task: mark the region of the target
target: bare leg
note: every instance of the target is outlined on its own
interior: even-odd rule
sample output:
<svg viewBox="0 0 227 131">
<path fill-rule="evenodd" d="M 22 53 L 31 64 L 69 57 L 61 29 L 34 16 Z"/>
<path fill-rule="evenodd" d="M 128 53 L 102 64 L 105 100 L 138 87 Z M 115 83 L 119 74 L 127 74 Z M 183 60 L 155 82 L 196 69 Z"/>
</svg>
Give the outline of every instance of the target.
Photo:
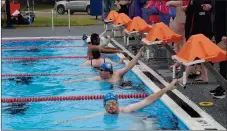
<svg viewBox="0 0 227 131">
<path fill-rule="evenodd" d="M 207 68 L 206 70 L 205 66 L 201 65 L 203 66 L 200 65 L 202 69 L 201 70 L 201 74 L 200 78 L 196 79 L 199 80 L 200 80 L 200 79 L 204 81 L 208 81 Z"/>
<path fill-rule="evenodd" d="M 186 74 L 186 82 L 187 80 L 189 75 L 191 70 L 192 70 L 192 66 L 187 66 L 185 70 Z M 179 80 L 178 78 L 179 84 L 183 84 L 183 78 L 182 76 Z"/>
<path fill-rule="evenodd" d="M 169 25 L 172 30 L 178 34 L 182 35 L 183 37 L 185 33 L 184 32 L 184 24 L 182 23 L 177 22 L 175 18 L 174 20 L 170 20 L 170 25 Z M 176 43 L 174 43 L 174 50 L 177 54 L 180 50 L 180 49 L 185 42 L 186 42 L 185 37 L 183 40 Z M 179 63 L 177 62 L 173 65 L 175 66 L 179 66 Z M 170 68 L 172 67 L 171 65 Z"/>
</svg>

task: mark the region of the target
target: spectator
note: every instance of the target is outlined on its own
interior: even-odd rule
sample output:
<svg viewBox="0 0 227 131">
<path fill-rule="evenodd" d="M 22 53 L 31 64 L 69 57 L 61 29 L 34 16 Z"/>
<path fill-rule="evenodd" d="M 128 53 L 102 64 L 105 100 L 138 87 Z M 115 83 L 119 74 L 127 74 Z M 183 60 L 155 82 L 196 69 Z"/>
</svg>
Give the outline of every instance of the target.
<svg viewBox="0 0 227 131">
<path fill-rule="evenodd" d="M 211 8 L 212 8 L 211 4 L 211 0 L 190 0 L 185 13 L 186 13 L 186 17 L 185 32 L 185 36 L 187 41 L 191 35 L 193 35 L 201 33 L 205 35 L 207 37 L 211 39 L 212 37 L 212 32 L 211 15 Z"/>
<path fill-rule="evenodd" d="M 215 3 L 215 28 L 216 34 L 215 39 L 216 37 L 216 41 L 218 44 L 222 39 L 223 41 L 226 45 L 227 43 L 227 32 L 226 27 L 227 22 L 226 19 L 227 19 L 226 16 L 227 1 L 225 0 L 216 0 Z M 212 94 L 214 98 L 220 99 L 225 98 L 225 90 L 220 84 L 219 86 L 215 88 L 216 89 L 210 91 L 210 94 Z M 226 71 L 227 65 L 227 61 L 224 61 L 219 63 L 220 70 L 220 74 L 226 79 L 227 79 L 227 69 Z"/>
<path fill-rule="evenodd" d="M 192 34 L 193 35 L 198 34 L 202 34 L 204 35 L 210 39 L 212 38 L 212 32 L 211 13 L 211 8 L 212 8 L 211 4 L 211 0 L 190 0 L 188 6 L 186 7 L 182 7 L 186 14 L 185 33 L 186 42 Z M 191 69 L 191 67 L 190 66 L 186 68 L 186 75 L 188 78 L 188 76 L 192 78 L 199 76 L 201 77 L 199 78 L 197 78 L 196 81 L 208 81 L 207 72 L 207 71 L 204 66 L 203 68 L 200 63 L 200 65 L 196 65 L 196 68 L 194 73 L 190 74 L 189 73 Z"/>
<path fill-rule="evenodd" d="M 142 17 L 148 24 L 149 22 L 149 16 L 152 15 L 158 15 L 160 16 L 160 20 L 164 23 L 169 26 L 170 18 L 171 17 L 169 13 L 169 9 L 170 8 L 166 7 L 166 4 L 168 0 L 150 0 L 150 1 L 143 11 L 142 12 Z"/>
<path fill-rule="evenodd" d="M 116 0 L 104 0 L 104 11 L 102 19 L 104 22 L 104 20 L 107 16 L 111 10 L 113 10 L 114 5 L 115 1 Z"/>
<path fill-rule="evenodd" d="M 166 3 L 167 8 L 168 7 L 172 7 L 173 8 L 170 8 L 171 16 L 173 19 L 170 20 L 170 24 L 169 25 L 172 30 L 178 34 L 182 35 L 183 37 L 185 33 L 184 27 L 185 29 L 185 17 L 186 17 L 184 12 L 180 9 L 180 6 L 184 5 L 183 4 L 183 0 L 179 0 L 175 1 L 171 0 Z M 183 46 L 183 43 L 185 43 L 185 40 L 183 40 L 174 44 L 174 49 L 176 53 L 180 50 L 179 49 Z M 176 66 L 178 71 L 179 69 L 180 71 L 179 63 L 175 63 L 175 64 L 170 66 L 169 69 L 172 69 L 173 66 Z M 175 14 L 174 7 L 176 11 L 176 12 Z M 171 11 L 172 9 L 172 13 Z"/>
<path fill-rule="evenodd" d="M 134 18 L 134 17 L 138 16 L 142 17 L 142 9 L 146 3 L 146 0 L 131 0 L 131 2 L 129 6 L 129 16 L 130 18 Z"/>
<path fill-rule="evenodd" d="M 116 0 L 116 4 L 119 10 L 118 13 L 126 13 L 124 14 L 128 15 L 129 9 L 128 7 L 130 3 L 130 0 Z"/>
</svg>

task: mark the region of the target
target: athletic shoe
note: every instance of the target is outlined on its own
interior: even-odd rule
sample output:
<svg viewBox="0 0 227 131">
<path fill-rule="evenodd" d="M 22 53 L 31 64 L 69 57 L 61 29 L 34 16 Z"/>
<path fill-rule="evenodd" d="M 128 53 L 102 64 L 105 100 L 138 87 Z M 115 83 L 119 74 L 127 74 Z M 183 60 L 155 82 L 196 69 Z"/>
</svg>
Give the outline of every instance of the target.
<svg viewBox="0 0 227 131">
<path fill-rule="evenodd" d="M 225 91 L 219 91 L 221 92 L 216 92 L 213 96 L 213 98 L 217 99 L 221 99 L 225 98 Z"/>
<path fill-rule="evenodd" d="M 221 92 L 219 91 L 223 90 L 221 86 L 219 84 L 219 86 L 214 89 L 215 90 L 211 90 L 208 92 L 212 95 L 213 95 L 217 92 Z"/>
</svg>

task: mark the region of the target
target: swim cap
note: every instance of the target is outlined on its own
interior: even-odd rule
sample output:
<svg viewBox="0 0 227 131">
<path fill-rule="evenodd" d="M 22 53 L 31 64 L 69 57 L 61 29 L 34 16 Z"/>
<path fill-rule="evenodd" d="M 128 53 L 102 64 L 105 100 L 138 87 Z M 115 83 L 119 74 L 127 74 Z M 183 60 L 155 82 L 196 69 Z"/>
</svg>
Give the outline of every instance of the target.
<svg viewBox="0 0 227 131">
<path fill-rule="evenodd" d="M 113 72 L 113 68 L 111 63 L 104 63 L 102 64 L 101 64 L 100 68 L 105 71 Z"/>
<path fill-rule="evenodd" d="M 83 40 L 87 40 L 87 38 L 88 38 L 86 34 L 83 34 L 82 39 Z"/>
<path fill-rule="evenodd" d="M 118 102 L 118 98 L 112 93 L 111 92 L 105 95 L 103 100 L 104 106 L 105 107 L 106 102 L 110 100 L 116 100 L 114 101 Z"/>
</svg>

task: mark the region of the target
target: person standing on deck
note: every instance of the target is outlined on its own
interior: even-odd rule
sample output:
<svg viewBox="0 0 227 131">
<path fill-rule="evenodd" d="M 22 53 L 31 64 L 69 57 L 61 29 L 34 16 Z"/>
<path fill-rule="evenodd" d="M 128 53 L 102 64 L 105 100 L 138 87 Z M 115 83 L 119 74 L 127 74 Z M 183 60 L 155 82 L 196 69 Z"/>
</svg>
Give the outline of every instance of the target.
<svg viewBox="0 0 227 131">
<path fill-rule="evenodd" d="M 186 15 L 185 30 L 185 37 L 186 41 L 193 35 L 198 34 L 202 34 L 211 39 L 213 35 L 212 31 L 211 12 L 212 11 L 211 0 L 189 0 L 189 2 L 187 6 L 182 7 L 182 10 L 184 10 Z M 189 77 L 194 78 L 198 76 L 200 76 L 200 78 L 197 78 L 196 81 L 203 81 L 207 82 L 208 81 L 207 72 L 206 68 L 201 66 L 201 64 L 197 64 L 196 67 L 195 72 L 191 74 L 189 74 L 191 69 L 191 65 L 186 68 L 186 75 L 187 79 Z"/>
<path fill-rule="evenodd" d="M 221 40 L 222 41 L 226 44 L 227 44 L 227 19 L 227 1 L 225 0 L 215 0 L 215 30 L 216 34 L 215 35 L 216 41 L 218 44 Z M 220 84 L 218 87 L 213 90 L 210 91 L 210 94 L 212 94 L 214 98 L 220 99 L 225 98 L 225 92 L 226 92 Z M 224 61 L 219 63 L 220 70 L 220 74 L 227 80 L 227 61 Z"/>
</svg>

